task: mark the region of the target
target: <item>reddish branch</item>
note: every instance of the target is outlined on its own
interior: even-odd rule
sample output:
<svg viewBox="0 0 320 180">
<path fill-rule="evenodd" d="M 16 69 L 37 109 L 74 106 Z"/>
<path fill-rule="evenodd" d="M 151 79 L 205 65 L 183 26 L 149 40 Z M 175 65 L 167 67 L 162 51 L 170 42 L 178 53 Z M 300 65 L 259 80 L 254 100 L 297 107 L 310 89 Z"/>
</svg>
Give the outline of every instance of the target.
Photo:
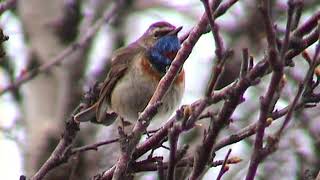
<svg viewBox="0 0 320 180">
<path fill-rule="evenodd" d="M 242 78 L 244 78 L 248 71 L 249 68 L 251 71 L 252 67 L 249 67 L 249 52 L 247 48 L 244 48 L 242 51 L 242 61 L 240 71 L 239 77 Z"/>
<path fill-rule="evenodd" d="M 293 34 L 293 36 L 301 37 L 307 34 L 308 33 L 310 33 L 318 23 L 318 21 L 320 18 L 320 10 L 316 11 L 305 23 L 304 21 L 304 24 L 297 28 Z"/>
<path fill-rule="evenodd" d="M 71 150 L 71 154 L 73 155 L 77 153 L 80 153 L 86 151 L 93 150 L 97 151 L 100 146 L 102 146 L 114 143 L 119 141 L 119 138 L 117 138 L 115 139 L 103 141 L 89 145 L 86 145 L 81 147 L 75 148 Z"/>
<path fill-rule="evenodd" d="M 173 122 L 175 119 L 173 118 L 167 123 L 156 133 L 151 137 L 138 146 L 134 154 L 134 159 L 136 159 L 147 152 L 151 149 L 158 146 L 159 141 L 160 141 L 164 138 L 165 138 L 169 131 L 168 131 L 172 126 Z M 224 147 L 228 145 L 233 144 L 251 136 L 255 134 L 257 129 L 257 123 L 252 123 L 254 124 L 249 125 L 243 129 L 238 132 L 231 135 L 222 139 L 215 144 L 213 150 L 215 152 Z M 273 113 L 272 114 L 270 119 L 269 119 L 267 124 L 270 125 L 272 121 L 272 120 L 276 120 L 286 115 L 288 112 L 290 106 L 287 107 L 280 110 L 278 110 Z M 105 173 L 106 176 L 107 174 L 106 179 L 111 179 L 115 167 L 114 167 L 110 169 Z M 303 107 L 303 103 L 300 103 L 296 106 L 295 111 L 298 110 Z M 180 164 L 181 163 L 185 161 L 183 160 L 178 162 L 179 166 Z M 192 157 L 189 157 L 191 163 L 192 165 Z M 197 105 L 197 102 L 193 103 Z"/>
<path fill-rule="evenodd" d="M 224 47 L 222 39 L 219 33 L 219 28 L 217 24 L 215 22 L 215 18 L 213 15 L 219 5 L 220 5 L 221 1 L 217 0 L 216 0 L 211 3 L 213 4 L 211 9 L 208 0 L 201 0 L 204 5 L 205 9 L 206 17 L 207 15 L 208 20 L 215 42 L 216 49 L 215 52 L 218 60 L 222 60 L 223 59 Z"/>
<path fill-rule="evenodd" d="M 206 96 L 209 97 L 216 86 L 226 61 L 227 56 L 224 48 L 223 41 L 219 33 L 219 27 L 215 22 L 215 16 L 213 16 L 214 13 L 221 2 L 220 0 L 216 0 L 212 2 L 213 9 L 212 7 L 211 9 L 208 0 L 202 0 L 203 4 L 204 4 L 205 10 L 214 39 L 215 45 L 215 51 L 216 57 L 217 59 L 213 68 L 212 73 L 208 87 L 206 91 Z"/>
<path fill-rule="evenodd" d="M 169 162 L 162 162 L 163 158 L 161 157 L 153 157 L 153 158 L 133 163 L 131 168 L 131 172 L 137 172 L 156 171 L 160 172 L 159 179 L 163 178 L 163 171 L 169 167 Z M 176 166 L 177 168 L 194 166 L 193 165 L 193 157 L 186 157 L 179 161 L 179 162 Z M 230 157 L 226 162 L 226 164 L 234 164 L 238 163 L 242 160 L 241 159 L 237 157 Z M 212 167 L 216 167 L 223 164 L 226 160 L 218 160 L 213 162 L 208 166 Z M 109 171 L 114 171 L 115 167 L 111 167 L 106 174 L 109 176 L 103 176 L 108 179 L 112 179 L 112 173 Z M 97 175 L 92 179 L 97 180 L 102 178 L 101 175 Z"/>
<path fill-rule="evenodd" d="M 194 165 L 190 178 L 192 180 L 197 179 L 200 177 L 209 161 L 211 158 L 213 145 L 215 144 L 216 137 L 217 137 L 219 133 L 225 125 L 229 123 L 229 120 L 233 112 L 239 103 L 241 102 L 242 96 L 245 90 L 249 85 L 249 84 L 243 82 L 231 87 L 230 91 L 225 92 L 229 98 L 228 97 L 228 101 L 225 101 L 221 109 L 221 110 L 215 119 L 211 121 L 208 133 L 206 133 L 203 141 L 201 146 L 198 147 L 194 161 Z M 242 86 L 247 86 L 246 88 L 242 90 Z M 218 94 L 214 94 L 214 96 Z"/>
<path fill-rule="evenodd" d="M 272 101 L 274 97 L 277 92 L 277 88 L 279 85 L 282 78 L 285 61 L 284 57 L 289 45 L 289 34 L 291 30 L 291 18 L 292 20 L 294 6 L 292 1 L 289 0 L 288 6 L 288 17 L 284 42 L 282 45 L 280 53 L 277 49 L 276 42 L 276 36 L 273 23 L 271 17 L 270 0 L 264 0 L 260 8 L 264 21 L 268 43 L 268 49 L 269 53 L 268 55 L 269 63 L 273 71 L 270 83 L 267 91 L 265 95 L 260 98 L 260 113 L 258 122 L 257 127 L 257 131 L 255 140 L 253 153 L 251 157 L 249 168 L 246 176 L 246 180 L 253 180 L 255 176 L 259 164 L 264 158 L 263 151 L 264 149 L 263 144 L 263 140 L 268 117 L 273 110 L 274 106 L 272 105 Z"/>
<path fill-rule="evenodd" d="M 157 169 L 157 157 L 154 157 L 154 159 L 148 160 L 148 159 L 144 161 L 139 162 L 135 162 L 132 166 L 133 166 L 132 169 L 133 172 L 152 171 L 156 171 Z M 229 158 L 224 160 L 219 160 L 215 161 L 210 164 L 210 167 L 216 167 L 222 165 L 235 164 L 240 162 L 242 160 L 237 157 L 230 157 L 232 158 L 227 157 Z M 177 168 L 185 167 L 194 165 L 193 164 L 193 157 L 187 157 L 183 159 L 177 164 Z M 164 162 L 162 165 L 163 169 L 165 170 L 169 168 L 169 162 Z"/>
<path fill-rule="evenodd" d="M 281 135 L 282 135 L 284 128 L 286 127 L 290 120 L 297 105 L 300 97 L 302 93 L 303 89 L 303 84 L 301 84 L 298 89 L 298 91 L 293 101 L 290 105 L 288 111 L 288 113 L 287 113 L 283 123 L 282 124 L 279 130 L 275 133 L 274 137 L 275 137 L 277 144 L 279 140 Z"/>
<path fill-rule="evenodd" d="M 258 79 L 266 73 L 268 68 L 268 63 L 265 59 L 259 63 L 248 73 L 244 79 L 239 82 L 237 86 L 230 86 L 222 91 L 218 93 L 215 93 L 211 100 L 222 100 L 219 98 L 223 98 L 227 96 L 228 96 L 229 92 L 239 92 L 238 96 L 244 93 L 245 90 L 250 86 L 252 82 L 256 81 Z M 137 156 L 139 156 L 147 151 L 151 149 L 151 147 L 157 143 L 161 139 L 165 137 L 168 131 L 166 130 L 172 125 L 173 121 L 169 121 L 161 130 L 152 137 L 139 146 L 138 147 L 135 154 L 133 155 L 137 154 Z M 308 43 L 308 47 L 312 44 L 317 40 L 314 39 Z M 280 111 L 275 114 L 279 116 Z M 285 113 L 285 109 L 284 111 L 281 111 L 281 113 Z M 198 104 L 202 104 L 199 101 Z M 298 53 L 301 53 L 301 49 L 300 52 Z"/>
<path fill-rule="evenodd" d="M 199 22 L 192 30 L 189 35 L 187 39 L 183 42 L 182 47 L 173 61 L 168 71 L 165 76 L 161 79 L 155 92 L 150 101 L 145 109 L 141 114 L 138 119 L 135 125 L 129 140 L 130 142 L 128 148 L 126 152 L 121 154 L 119 159 L 117 163 L 113 178 L 114 180 L 123 179 L 127 174 L 128 165 L 131 161 L 134 150 L 140 139 L 142 134 L 148 126 L 156 110 L 154 104 L 161 101 L 167 91 L 171 86 L 183 64 L 189 56 L 194 46 L 202 34 L 208 24 L 208 20 L 206 16 L 207 15 L 203 15 Z"/>
<path fill-rule="evenodd" d="M 203 3 L 205 7 L 205 10 L 209 20 L 212 32 L 214 37 L 216 47 L 215 54 L 216 52 L 217 61 L 213 68 L 212 74 L 207 91 L 206 92 L 206 97 L 214 96 L 213 91 L 215 87 L 223 69 L 226 59 L 232 52 L 225 52 L 222 39 L 219 34 L 219 30 L 218 25 L 214 23 L 214 19 L 211 18 L 211 11 L 209 7 L 208 1 L 204 0 Z M 208 130 L 209 132 L 207 135 L 205 132 L 203 142 L 201 146 L 197 148 L 196 156 L 194 158 L 194 164 L 195 164 L 191 173 L 190 180 L 197 179 L 200 177 L 206 165 L 211 157 L 211 153 L 214 142 L 215 137 L 218 133 L 217 129 L 221 129 L 226 124 L 221 122 L 218 126 L 216 120 L 212 119 Z M 224 118 L 229 119 L 228 115 L 222 114 L 228 111 L 223 112 L 218 115 L 218 118 Z M 239 99 L 234 98 L 236 99 L 231 103 L 238 104 Z M 231 109 L 232 108 L 227 108 L 224 110 Z M 214 1 L 214 5 L 217 3 Z M 225 103 L 224 105 L 229 105 Z M 219 1 L 216 2 L 219 4 Z"/>
<path fill-rule="evenodd" d="M 109 173 L 115 173 L 115 175 L 114 179 L 120 179 L 127 175 L 126 174 L 128 166 L 128 164 L 132 159 L 133 151 L 138 143 L 141 137 L 142 132 L 144 132 L 148 125 L 152 116 L 150 116 L 149 112 L 154 110 L 152 106 L 155 102 L 161 101 L 162 98 L 171 85 L 183 64 L 190 54 L 195 44 L 203 33 L 204 33 L 207 27 L 208 20 L 205 14 L 204 14 L 197 25 L 192 29 L 187 39 L 183 42 L 182 47 L 173 61 L 168 72 L 161 80 L 159 84 L 155 93 L 151 99 L 148 105 L 144 111 L 140 116 L 133 130 L 130 141 L 131 141 L 130 147 L 128 149 L 130 150 L 121 155 L 117 163 L 117 168 L 113 167 L 109 170 L 104 173 L 101 178 L 104 179 L 109 179 L 113 175 Z M 236 2 L 235 0 L 231 0 L 221 5 L 223 7 L 218 9 L 219 14 L 222 14 Z M 205 105 L 207 100 L 204 100 L 203 107 L 199 114 L 193 118 L 194 122 L 204 109 L 207 106 Z M 144 119 L 144 117 L 148 117 L 150 119 Z M 114 172 L 113 169 L 117 170 Z"/>
<path fill-rule="evenodd" d="M 230 149 L 229 149 L 226 155 L 220 170 L 218 176 L 217 175 L 217 180 L 221 180 L 222 177 L 224 173 L 228 171 L 228 167 L 226 166 L 227 164 L 227 162 L 232 150 Z"/>
<path fill-rule="evenodd" d="M 311 94 L 314 88 L 311 87 L 309 87 L 313 85 L 309 83 L 312 82 L 313 76 L 314 73 L 316 68 L 320 62 L 320 58 L 319 60 L 318 58 L 320 51 L 320 39 L 319 39 L 317 44 L 313 59 L 312 60 L 310 63 L 310 67 L 304 79 L 303 83 L 299 86 L 297 94 L 295 97 L 288 110 L 288 112 L 283 123 L 281 127 L 276 133 L 275 135 L 277 139 L 280 139 L 280 137 L 284 129 L 287 125 L 289 122 L 294 111 L 295 110 L 300 99 L 300 97 L 304 89 L 305 89 L 305 93 L 307 90 L 307 88 L 311 88 Z M 318 29 L 320 29 L 320 25 L 318 25 Z"/>
<path fill-rule="evenodd" d="M 247 82 L 253 82 L 267 71 L 268 67 L 268 62 L 264 60 L 259 63 L 247 74 L 245 79 L 241 80 L 238 85 L 239 86 L 233 87 L 235 86 L 230 86 L 226 88 L 219 92 L 217 92 L 209 99 L 209 103 L 215 103 L 227 97 L 229 92 L 232 92 L 247 89 L 251 84 Z M 138 145 L 133 155 L 133 159 L 136 159 L 155 147 L 157 147 L 159 142 L 166 137 L 170 128 L 174 123 L 177 117 L 175 116 L 167 122 L 164 126 L 151 137 L 145 141 Z M 235 143 L 252 135 L 256 133 L 256 124 L 250 125 L 246 128 L 242 130 L 238 133 L 233 135 L 218 142 L 215 146 L 213 150 L 215 151 L 225 146 L 230 144 Z M 111 179 L 115 170 L 115 166 L 114 166 L 108 170 L 96 179 L 101 179 L 103 176 L 103 179 Z M 284 108 L 284 109 L 274 112 L 272 116 L 274 120 L 283 116 L 288 112 L 288 108 Z M 195 107 L 203 105 L 204 99 L 194 102 L 190 107 Z M 196 111 L 192 112 L 196 114 Z"/>
<path fill-rule="evenodd" d="M 246 75 L 245 78 L 241 79 L 236 86 L 229 86 L 225 88 L 221 91 L 217 92 L 211 97 L 207 100 L 209 104 L 218 102 L 229 96 L 230 92 L 238 92 L 243 94 L 248 87 L 252 85 L 251 83 L 256 81 L 266 73 L 268 69 L 268 62 L 264 59 L 254 66 Z M 138 158 L 145 153 L 150 150 L 157 146 L 158 143 L 167 136 L 169 128 L 172 126 L 176 119 L 175 120 L 175 116 L 167 122 L 162 128 L 151 137 L 145 141 L 138 145 L 133 155 L 133 160 Z M 256 129 L 253 125 L 249 125 L 247 130 L 238 133 L 238 134 L 228 138 L 230 140 L 223 140 L 217 143 L 217 148 L 215 145 L 214 151 L 220 149 L 224 145 L 228 145 L 239 141 L 254 134 Z M 101 175 L 98 179 L 102 178 L 103 179 L 111 179 L 115 170 L 115 166 L 114 166 L 108 170 Z M 284 108 L 283 110 L 277 111 L 273 113 L 274 119 L 279 118 L 287 113 L 288 108 Z M 195 102 L 191 107 L 196 107 L 204 104 L 204 100 L 202 99 Z M 305 48 L 309 47 L 313 43 L 318 39 L 314 39 L 311 41 L 309 41 Z M 299 49 L 297 54 L 301 53 L 304 49 Z M 249 67 L 253 66 L 249 64 Z M 196 111 L 192 112 L 196 114 Z M 238 141 L 235 140 L 238 139 Z"/>
<path fill-rule="evenodd" d="M 258 122 L 256 122 L 249 125 L 235 133 L 232 134 L 227 137 L 225 137 L 219 141 L 214 145 L 213 151 L 215 152 L 228 145 L 230 145 L 238 142 L 255 134 L 257 131 Z M 280 110 L 275 110 L 270 116 L 267 120 L 266 126 L 268 126 L 274 121 L 288 114 L 292 113 L 294 113 L 289 111 L 298 111 L 305 107 L 306 102 L 300 101 L 293 107 L 295 108 L 291 108 L 292 106 L 291 104 L 288 106 Z"/>
<path fill-rule="evenodd" d="M 179 135 L 180 134 L 177 128 L 178 128 L 177 126 L 173 126 L 169 132 L 169 140 L 170 146 L 169 163 L 167 173 L 167 178 L 165 179 L 169 180 L 174 179 L 175 175 L 175 169 L 177 162 L 177 146 Z"/>
<path fill-rule="evenodd" d="M 65 155 L 70 152 L 70 148 L 79 130 L 79 124 L 78 124 L 73 121 L 73 117 L 70 117 L 70 118 L 66 123 L 65 129 L 61 139 L 55 149 L 50 156 L 46 161 L 31 179 L 32 180 L 39 180 L 43 179 L 48 172 L 54 168 L 67 161 L 68 159 L 68 155 Z M 79 108 L 76 108 L 78 109 L 74 112 L 79 112 Z"/>
<path fill-rule="evenodd" d="M 299 100 L 304 89 L 305 96 L 311 95 L 307 93 L 312 93 L 312 92 L 315 87 L 309 87 L 314 85 L 309 83 L 312 82 L 312 77 L 315 69 L 317 65 L 320 61 L 317 61 L 317 57 L 320 51 L 320 39 L 317 45 L 315 54 L 309 69 L 304 79 L 303 83 L 299 85 L 298 91 L 292 102 L 289 107 L 285 118 L 281 126 L 278 131 L 276 131 L 273 135 L 268 137 L 268 140 L 266 146 L 259 151 L 259 156 L 258 163 L 272 153 L 278 148 L 278 144 L 280 140 L 280 138 L 285 128 L 289 122 L 292 116 L 294 111 L 298 105 Z M 309 88 L 311 88 L 311 92 L 306 91 Z M 306 100 L 302 100 L 302 102 L 306 103 L 307 101 Z"/>
<path fill-rule="evenodd" d="M 167 177 L 172 180 L 176 168 L 180 167 L 193 166 L 190 179 L 197 179 L 204 171 L 205 167 L 212 166 L 215 162 L 210 161 L 212 153 L 225 146 L 239 141 L 256 133 L 255 148 L 247 177 L 251 180 L 255 175 L 256 169 L 261 161 L 260 153 L 263 149 L 262 145 L 265 129 L 271 122 L 269 117 L 275 119 L 287 114 L 282 130 L 288 122 L 293 111 L 302 107 L 304 103 L 297 100 L 300 95 L 300 91 L 289 107 L 273 112 L 273 107 L 271 102 L 277 91 L 277 86 L 282 77 L 283 69 L 291 59 L 318 40 L 319 34 L 319 29 L 315 29 L 319 11 L 291 34 L 300 37 L 299 46 L 295 45 L 290 35 L 292 13 L 289 8 L 285 37 L 278 52 L 277 39 L 266 1 L 262 9 L 268 42 L 268 55 L 253 67 L 253 60 L 249 55 L 248 50 L 244 49 L 240 80 L 220 91 L 209 94 L 203 99 L 198 100 L 188 107 L 190 111 L 186 114 L 182 107 L 163 127 L 142 143 L 138 145 L 139 140 L 146 129 L 161 103 L 162 98 L 170 87 L 180 69 L 190 54 L 194 46 L 202 34 L 208 31 L 209 24 L 214 35 L 216 46 L 216 57 L 223 61 L 225 53 L 222 40 L 219 35 L 218 28 L 213 20 L 227 11 L 238 0 L 230 0 L 220 5 L 219 0 L 210 3 L 210 9 L 208 2 L 204 0 L 206 12 L 184 40 L 182 47 L 165 77 L 160 82 L 154 95 L 145 110 L 141 113 L 132 133 L 128 137 L 122 136 L 128 141 L 121 141 L 122 151 L 119 159 L 115 166 L 95 177 L 95 179 L 122 179 L 128 177 L 131 173 L 150 170 L 159 172 L 159 176 L 164 177 L 163 169 L 168 169 Z M 261 102 L 261 110 L 258 122 L 248 126 L 240 131 L 216 143 L 217 137 L 223 128 L 227 125 L 237 105 L 244 101 L 243 96 L 247 89 L 258 83 L 259 79 L 268 73 L 271 66 L 272 78 L 267 91 Z M 52 169 L 68 160 L 72 154 L 89 150 L 96 150 L 101 146 L 118 141 L 118 139 L 93 144 L 77 148 L 71 149 L 73 141 L 80 127 L 70 118 L 67 122 L 63 136 L 53 153 L 32 179 L 41 179 Z M 180 154 L 177 148 L 177 143 L 180 133 L 190 130 L 198 119 L 203 116 L 203 112 L 207 106 L 225 100 L 220 112 L 216 115 L 206 115 L 213 119 L 201 145 L 198 150 L 196 155 L 185 158 L 181 158 L 185 153 Z M 36 71 L 25 74 L 13 84 L 0 92 L 1 94 L 16 87 L 43 72 L 56 65 L 78 48 L 82 47 L 95 33 L 105 20 L 108 21 L 115 12 L 119 5 L 105 15 L 103 20 L 99 20 L 85 36 L 76 43 L 68 48 L 50 62 L 41 66 Z M 162 159 L 152 157 L 153 161 L 149 159 L 137 162 L 134 161 L 150 150 L 160 147 L 162 143 L 169 135 L 171 147 L 169 162 L 162 162 Z M 211 84 L 214 91 L 215 80 Z M 221 161 L 220 165 L 224 163 L 229 161 Z M 319 53 L 319 46 L 315 54 Z M 308 72 L 313 72 L 311 67 Z M 213 18 L 209 15 L 214 13 Z"/>
</svg>

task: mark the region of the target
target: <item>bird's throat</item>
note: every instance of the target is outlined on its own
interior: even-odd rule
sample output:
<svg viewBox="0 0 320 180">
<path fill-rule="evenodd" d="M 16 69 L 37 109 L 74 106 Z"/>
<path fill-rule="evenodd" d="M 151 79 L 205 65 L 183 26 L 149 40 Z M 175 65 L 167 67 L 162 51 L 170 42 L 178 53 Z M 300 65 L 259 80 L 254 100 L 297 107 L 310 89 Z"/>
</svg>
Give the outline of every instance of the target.
<svg viewBox="0 0 320 180">
<path fill-rule="evenodd" d="M 171 64 L 172 61 L 175 57 L 177 53 L 180 48 L 180 42 L 177 36 L 169 35 L 171 36 L 165 36 L 159 39 L 155 44 L 149 51 L 149 56 L 150 62 L 155 69 L 161 74 L 164 75 Z"/>
</svg>

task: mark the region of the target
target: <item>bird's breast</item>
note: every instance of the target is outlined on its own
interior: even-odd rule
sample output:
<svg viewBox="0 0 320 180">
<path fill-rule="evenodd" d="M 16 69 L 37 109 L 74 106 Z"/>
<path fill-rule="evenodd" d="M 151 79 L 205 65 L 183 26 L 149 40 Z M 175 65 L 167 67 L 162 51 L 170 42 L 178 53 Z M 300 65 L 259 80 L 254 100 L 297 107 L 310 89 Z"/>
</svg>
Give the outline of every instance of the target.
<svg viewBox="0 0 320 180">
<path fill-rule="evenodd" d="M 148 79 L 152 79 L 153 81 L 157 81 L 157 83 L 159 82 L 162 77 L 160 73 L 152 67 L 152 66 L 149 60 L 145 57 L 140 60 L 139 66 L 144 74 L 144 76 L 148 78 Z M 185 81 L 184 83 L 185 74 L 183 69 L 182 69 L 174 83 L 175 85 L 180 86 L 184 85 Z M 174 57 L 170 59 L 174 59 L 176 53 L 171 52 L 173 53 L 167 54 L 168 56 L 172 56 Z"/>
<path fill-rule="evenodd" d="M 134 62 L 127 72 L 117 83 L 112 92 L 111 97 L 111 108 L 121 116 L 130 121 L 135 121 L 138 117 L 138 113 L 143 111 L 147 105 L 153 94 L 162 76 L 154 70 L 151 65 L 148 61 L 145 56 L 140 55 L 134 58 Z M 168 118 L 166 116 L 170 115 L 180 102 L 183 94 L 184 88 L 184 73 L 182 70 L 181 72 L 168 92 L 164 98 L 163 103 L 158 112 L 158 117 Z"/>
</svg>

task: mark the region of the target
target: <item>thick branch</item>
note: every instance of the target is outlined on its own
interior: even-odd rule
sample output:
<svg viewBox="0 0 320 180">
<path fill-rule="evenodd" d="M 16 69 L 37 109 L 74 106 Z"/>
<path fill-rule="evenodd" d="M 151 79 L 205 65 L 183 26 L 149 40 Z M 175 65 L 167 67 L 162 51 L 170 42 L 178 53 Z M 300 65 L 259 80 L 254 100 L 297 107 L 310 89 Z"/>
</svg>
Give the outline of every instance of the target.
<svg viewBox="0 0 320 180">
<path fill-rule="evenodd" d="M 293 2 L 288 1 L 288 15 L 285 38 L 284 43 L 281 49 L 281 52 L 279 53 L 276 48 L 276 38 L 273 27 L 273 24 L 271 20 L 270 13 L 271 10 L 269 5 L 270 1 L 264 0 L 261 9 L 262 15 L 264 15 L 264 21 L 265 23 L 268 42 L 269 54 L 269 62 L 273 70 L 273 72 L 269 86 L 267 91 L 265 95 L 260 98 L 260 113 L 258 122 L 257 127 L 257 131 L 254 146 L 254 150 L 250 162 L 249 169 L 247 173 L 246 180 L 253 180 L 254 178 L 259 164 L 264 158 L 262 154 L 263 148 L 263 140 L 268 117 L 273 110 L 274 106 L 272 105 L 272 101 L 274 97 L 278 90 L 277 90 L 283 75 L 284 63 L 285 54 L 288 48 L 290 38 L 291 22 L 292 17 L 293 13 Z M 275 100 L 277 101 L 279 97 Z"/>
</svg>

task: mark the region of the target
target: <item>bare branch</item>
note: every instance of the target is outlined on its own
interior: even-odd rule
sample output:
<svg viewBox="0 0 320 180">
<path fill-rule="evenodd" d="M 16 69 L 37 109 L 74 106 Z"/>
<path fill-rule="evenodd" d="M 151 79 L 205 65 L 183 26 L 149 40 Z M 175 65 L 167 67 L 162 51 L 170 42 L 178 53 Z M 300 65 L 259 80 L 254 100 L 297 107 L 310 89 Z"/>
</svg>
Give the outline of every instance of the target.
<svg viewBox="0 0 320 180">
<path fill-rule="evenodd" d="M 276 37 L 274 27 L 272 22 L 270 13 L 271 9 L 269 0 L 264 0 L 260 8 L 261 13 L 264 21 L 266 34 L 267 34 L 269 57 L 268 57 L 270 65 L 272 68 L 273 72 L 269 86 L 267 91 L 265 95 L 260 98 L 260 113 L 258 123 L 256 136 L 254 145 L 254 149 L 252 154 L 250 162 L 249 169 L 246 176 L 246 180 L 250 180 L 254 179 L 258 165 L 263 159 L 261 154 L 263 147 L 263 139 L 267 122 L 268 115 L 273 111 L 274 106 L 272 102 L 277 100 L 280 97 L 278 96 L 276 100 L 273 100 L 275 95 L 277 91 L 277 88 L 280 83 L 281 79 L 283 75 L 283 61 L 281 61 L 282 56 L 283 57 L 288 45 L 290 28 L 287 27 L 290 27 L 291 19 L 287 24 L 286 34 L 284 46 L 283 45 L 281 52 L 281 56 L 277 50 L 276 41 Z M 289 6 L 288 12 L 292 12 L 292 6 Z M 292 19 L 292 13 L 287 13 L 291 16 L 287 18 Z"/>
<path fill-rule="evenodd" d="M 97 151 L 100 146 L 102 146 L 117 142 L 119 141 L 119 138 L 115 138 L 117 139 L 108 140 L 96 143 L 89 145 L 81 146 L 83 147 L 73 148 L 71 151 L 71 155 L 78 153 L 80 153 L 86 151 L 93 150 Z"/>
<path fill-rule="evenodd" d="M 220 170 L 218 176 L 217 175 L 217 180 L 220 180 L 225 172 L 228 170 L 228 169 L 227 165 L 226 167 L 227 161 L 231 153 L 232 149 L 229 149 L 226 155 Z"/>
<path fill-rule="evenodd" d="M 182 47 L 173 61 L 168 71 L 165 76 L 161 79 L 155 92 L 150 101 L 145 109 L 140 115 L 134 127 L 131 137 L 132 137 L 130 145 L 127 152 L 121 155 L 118 161 L 117 166 L 115 173 L 117 176 L 112 177 L 115 180 L 120 179 L 126 175 L 128 164 L 131 160 L 132 155 L 135 147 L 138 143 L 140 139 L 142 134 L 146 129 L 150 122 L 153 116 L 149 116 L 149 112 L 153 111 L 153 107 L 155 103 L 161 101 L 167 91 L 171 86 L 181 68 L 183 64 L 189 56 L 194 46 L 202 34 L 208 24 L 208 20 L 205 14 L 201 18 L 199 22 L 192 30 L 189 35 L 187 39 L 183 42 Z"/>
<path fill-rule="evenodd" d="M 175 176 L 175 167 L 177 163 L 177 159 L 176 155 L 177 151 L 177 146 L 179 135 L 179 133 L 177 129 L 177 126 L 173 126 L 170 131 L 169 134 L 170 151 L 169 160 L 169 164 L 167 174 L 167 180 L 173 180 Z"/>
</svg>

